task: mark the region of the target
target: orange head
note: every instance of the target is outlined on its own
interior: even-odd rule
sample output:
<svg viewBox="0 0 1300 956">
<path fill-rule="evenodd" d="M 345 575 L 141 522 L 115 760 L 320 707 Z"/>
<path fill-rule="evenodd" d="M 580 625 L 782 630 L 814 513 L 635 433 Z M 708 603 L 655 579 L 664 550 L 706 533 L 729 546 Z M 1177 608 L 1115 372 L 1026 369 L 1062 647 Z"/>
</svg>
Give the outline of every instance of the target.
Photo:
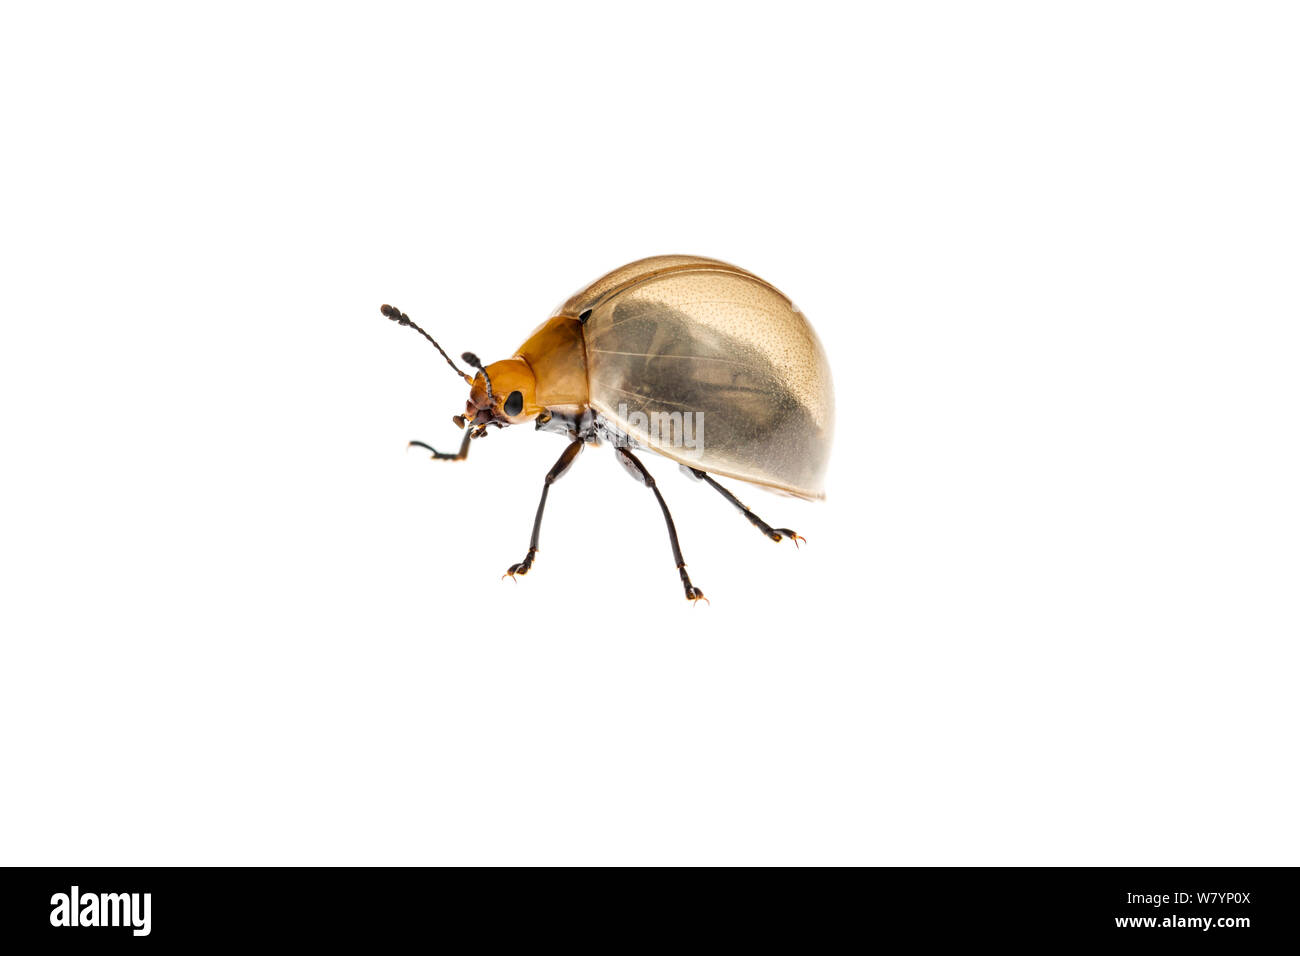
<svg viewBox="0 0 1300 956">
<path fill-rule="evenodd" d="M 481 431 L 491 424 L 501 427 L 525 423 L 534 419 L 545 410 L 536 401 L 536 377 L 527 362 L 517 357 L 496 362 L 484 367 L 472 353 L 464 353 L 462 359 L 479 370 L 471 381 L 471 392 L 464 415 L 455 416 L 453 420 L 460 428 L 468 425 Z"/>
<path fill-rule="evenodd" d="M 518 355 L 485 367 L 472 352 L 463 353 L 462 360 L 478 371 L 473 378 L 461 370 L 431 336 L 399 310 L 389 305 L 380 307 L 383 315 L 401 325 L 411 327 L 434 345 L 450 367 L 472 387 L 464 414 L 454 416 L 453 420 L 461 429 L 468 425 L 472 437 L 482 437 L 489 425 L 500 427 L 528 422 L 548 412 L 537 398 L 537 378 L 528 361 Z"/>
</svg>

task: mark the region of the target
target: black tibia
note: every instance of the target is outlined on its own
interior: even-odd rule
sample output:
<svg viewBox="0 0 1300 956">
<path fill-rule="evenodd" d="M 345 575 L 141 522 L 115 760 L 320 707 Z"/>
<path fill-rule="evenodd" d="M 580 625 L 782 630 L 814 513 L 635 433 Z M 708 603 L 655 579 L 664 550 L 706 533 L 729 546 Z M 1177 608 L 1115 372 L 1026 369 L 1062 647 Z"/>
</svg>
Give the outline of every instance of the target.
<svg viewBox="0 0 1300 956">
<path fill-rule="evenodd" d="M 789 538 L 795 542 L 796 546 L 804 539 L 792 530 L 784 528 L 774 529 L 753 512 L 727 489 L 703 471 L 682 466 L 682 470 L 686 472 L 694 478 L 703 480 L 715 489 L 729 501 L 765 536 L 779 542 L 784 538 Z"/>
<path fill-rule="evenodd" d="M 502 577 L 528 574 L 539 548 L 540 528 L 550 486 L 569 469 L 584 446 L 584 440 L 578 439 L 571 442 L 546 476 L 542 493 L 536 514 L 528 553 L 522 562 L 512 565 Z"/>
<path fill-rule="evenodd" d="M 701 590 L 693 586 L 689 578 L 672 517 L 664 499 L 657 487 L 654 479 L 639 460 L 625 447 L 615 446 L 616 457 L 624 469 L 635 479 L 651 489 L 657 499 L 666 523 L 675 562 L 682 581 L 687 599 L 694 601 L 701 599 L 707 600 Z"/>
<path fill-rule="evenodd" d="M 420 441 L 412 441 L 408 443 L 408 448 L 413 446 L 425 449 L 431 453 L 431 458 L 435 460 L 443 460 L 458 461 L 467 458 L 468 449 L 472 435 L 472 429 L 465 432 L 458 452 L 454 454 L 436 451 L 432 446 Z"/>
</svg>

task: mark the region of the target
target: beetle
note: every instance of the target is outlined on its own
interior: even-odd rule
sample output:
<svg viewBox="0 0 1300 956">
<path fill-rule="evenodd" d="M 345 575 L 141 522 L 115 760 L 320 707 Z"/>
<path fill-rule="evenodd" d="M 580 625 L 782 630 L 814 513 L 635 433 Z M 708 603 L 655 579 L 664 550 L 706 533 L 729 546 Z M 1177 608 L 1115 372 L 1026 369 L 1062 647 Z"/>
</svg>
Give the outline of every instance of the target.
<svg viewBox="0 0 1300 956">
<path fill-rule="evenodd" d="M 715 489 L 769 539 L 803 541 L 792 529 L 771 527 L 713 477 L 730 477 L 786 495 L 812 500 L 824 498 L 823 480 L 832 442 L 834 415 L 832 379 L 826 355 L 811 325 L 789 298 L 759 276 L 719 260 L 681 255 L 644 258 L 609 272 L 569 298 L 525 340 L 512 357 L 485 366 L 472 352 L 460 356 L 476 373 L 464 373 L 433 337 L 394 306 L 381 306 L 382 315 L 423 335 L 471 388 L 464 412 L 452 419 L 465 433 L 457 453 L 440 452 L 424 442 L 412 441 L 436 460 L 465 460 L 472 439 L 484 438 L 488 429 L 527 424 L 566 436 L 569 444 L 544 479 L 527 555 L 503 574 L 512 578 L 529 573 L 538 554 L 542 519 L 551 486 L 568 471 L 584 447 L 609 441 L 622 468 L 653 493 L 665 519 L 674 560 L 688 601 L 705 598 L 689 578 L 671 514 L 657 483 L 632 449 L 648 449 L 677 463 L 683 472 Z"/>
</svg>

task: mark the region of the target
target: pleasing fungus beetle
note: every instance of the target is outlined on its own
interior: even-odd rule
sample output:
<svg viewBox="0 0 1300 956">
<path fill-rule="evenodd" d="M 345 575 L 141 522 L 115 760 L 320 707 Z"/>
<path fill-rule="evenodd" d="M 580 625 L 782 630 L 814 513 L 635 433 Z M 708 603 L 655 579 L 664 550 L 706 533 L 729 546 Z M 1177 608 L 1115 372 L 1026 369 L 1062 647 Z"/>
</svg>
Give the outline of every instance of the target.
<svg viewBox="0 0 1300 956">
<path fill-rule="evenodd" d="M 551 485 L 571 467 L 584 445 L 610 441 L 624 470 L 652 490 L 665 518 L 673 554 L 688 600 L 705 597 L 690 581 L 671 514 L 656 483 L 632 449 L 645 447 L 678 463 L 686 474 L 715 488 L 768 538 L 802 540 L 793 530 L 770 527 L 712 476 L 731 477 L 803 499 L 823 499 L 823 477 L 831 446 L 834 413 L 831 374 L 824 351 L 808 321 L 784 294 L 750 272 L 717 260 L 673 254 L 639 260 L 607 274 L 570 298 L 522 344 L 513 357 L 484 366 L 472 352 L 461 358 L 478 372 L 473 377 L 461 371 L 433 338 L 394 306 L 382 306 L 384 316 L 418 330 L 472 387 L 465 411 L 452 420 L 466 431 L 458 453 L 443 453 L 422 442 L 412 442 L 440 460 L 466 459 L 471 439 L 483 437 L 489 428 L 534 422 L 536 428 L 566 435 L 570 443 L 545 478 L 526 557 L 505 572 L 512 577 L 529 572 L 538 550 L 542 517 Z"/>
</svg>

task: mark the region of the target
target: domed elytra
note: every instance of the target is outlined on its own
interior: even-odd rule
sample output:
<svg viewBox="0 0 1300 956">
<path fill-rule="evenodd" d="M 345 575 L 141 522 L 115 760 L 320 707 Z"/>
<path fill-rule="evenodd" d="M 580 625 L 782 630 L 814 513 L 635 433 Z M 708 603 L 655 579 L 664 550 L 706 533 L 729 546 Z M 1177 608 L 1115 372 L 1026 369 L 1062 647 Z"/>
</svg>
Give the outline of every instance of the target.
<svg viewBox="0 0 1300 956">
<path fill-rule="evenodd" d="M 680 465 L 691 477 L 704 481 L 738 509 L 767 539 L 804 541 L 792 530 L 770 526 L 713 477 L 731 477 L 800 498 L 819 499 L 835 422 L 830 363 L 810 324 L 788 297 L 756 275 L 718 260 L 675 255 L 638 260 L 602 277 L 570 298 L 509 356 L 486 367 L 472 351 L 461 356 L 478 374 L 463 373 L 437 342 L 393 306 L 382 306 L 383 315 L 420 332 L 471 387 L 464 411 L 452 420 L 466 430 L 458 453 L 441 453 L 421 442 L 412 442 L 441 460 L 464 460 L 472 440 L 498 428 L 530 422 L 567 436 L 570 444 L 547 474 L 535 516 L 528 555 L 505 573 L 512 578 L 529 572 L 539 548 L 540 532 L 549 487 L 568 470 L 584 446 L 620 436 Z M 708 600 L 689 578 L 671 513 L 652 476 L 628 448 L 616 441 L 615 455 L 631 476 L 652 491 L 663 514 L 676 567 L 688 601 Z"/>
</svg>

